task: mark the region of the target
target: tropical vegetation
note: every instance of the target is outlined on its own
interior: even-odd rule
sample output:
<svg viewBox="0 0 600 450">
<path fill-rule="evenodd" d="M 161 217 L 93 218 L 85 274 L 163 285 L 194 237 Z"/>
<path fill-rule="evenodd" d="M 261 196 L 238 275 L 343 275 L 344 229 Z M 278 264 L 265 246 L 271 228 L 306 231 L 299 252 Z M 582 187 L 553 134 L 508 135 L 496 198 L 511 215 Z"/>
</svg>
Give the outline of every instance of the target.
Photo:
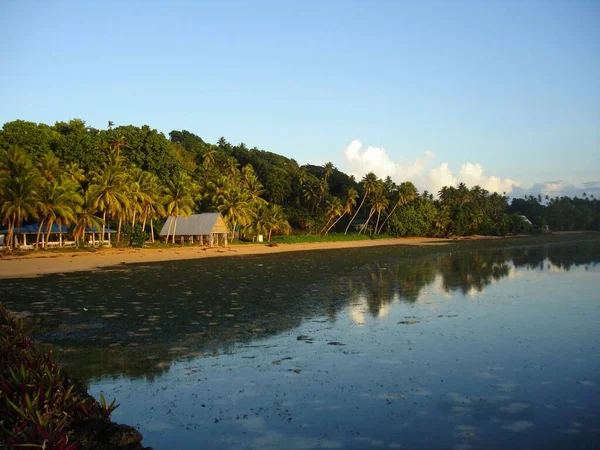
<svg viewBox="0 0 600 450">
<path fill-rule="evenodd" d="M 326 236 L 332 234 L 378 236 L 459 236 L 475 234 L 501 235 L 547 229 L 556 230 L 600 229 L 600 202 L 592 196 L 551 198 L 531 197 L 509 201 L 508 196 L 461 184 L 444 187 L 437 193 L 421 192 L 408 180 L 397 184 L 390 178 L 381 179 L 371 172 L 358 181 L 328 163 L 322 166 L 299 165 L 295 160 L 270 152 L 248 147 L 243 143 L 232 145 L 223 137 L 214 145 L 188 131 L 170 131 L 169 137 L 148 126 L 115 126 L 111 121 L 106 130 L 89 127 L 80 119 L 48 125 L 18 120 L 6 123 L 0 131 L 0 221 L 7 230 L 6 243 L 14 246 L 14 230 L 27 223 L 40 223 L 35 243 L 38 248 L 44 245 L 53 226 L 69 227 L 78 243 L 84 243 L 86 230 L 112 228 L 117 230 L 114 240 L 117 245 L 132 245 L 133 230 L 137 229 L 136 242 L 155 239 L 156 228 L 169 216 L 173 217 L 167 238 L 174 243 L 178 218 L 199 212 L 219 211 L 228 223 L 234 236 L 251 241 L 261 234 L 270 240 L 273 235 L 295 233 Z"/>
</svg>

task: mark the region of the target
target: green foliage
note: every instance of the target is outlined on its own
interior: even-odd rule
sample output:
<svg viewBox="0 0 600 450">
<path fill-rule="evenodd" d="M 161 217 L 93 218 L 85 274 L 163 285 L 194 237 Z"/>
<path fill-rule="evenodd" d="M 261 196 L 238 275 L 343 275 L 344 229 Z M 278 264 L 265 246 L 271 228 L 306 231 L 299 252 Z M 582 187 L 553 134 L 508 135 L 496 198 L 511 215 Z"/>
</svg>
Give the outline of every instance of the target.
<svg viewBox="0 0 600 450">
<path fill-rule="evenodd" d="M 137 248 L 142 248 L 148 238 L 148 234 L 142 230 L 142 225 L 138 223 L 134 227 L 131 233 L 130 242 L 130 246 Z"/>
<path fill-rule="evenodd" d="M 435 234 L 434 230 L 436 215 L 436 209 L 432 201 L 423 197 L 417 197 L 416 199 L 404 206 L 397 209 L 394 215 L 390 218 L 388 228 L 388 233 L 395 237 L 424 236 L 432 236 Z"/>
<path fill-rule="evenodd" d="M 355 241 L 372 240 L 372 237 L 367 235 L 352 234 L 333 233 L 324 236 L 320 235 L 294 234 L 287 236 L 278 236 L 271 239 L 275 243 L 287 244 L 304 243 L 336 242 L 341 241 Z"/>
<path fill-rule="evenodd" d="M 84 386 L 69 377 L 54 360 L 52 353 L 48 353 L 38 350 L 24 334 L 22 323 L 13 318 L 0 303 L 0 417 L 0 446 L 4 444 L 9 447 L 36 447 L 48 449 L 73 450 L 79 446 L 73 434 L 72 429 L 75 424 L 91 419 L 108 419 L 111 413 L 116 407 L 115 402 L 107 404 L 102 394 L 100 404 L 87 394 Z"/>
<path fill-rule="evenodd" d="M 111 123 L 106 131 L 87 126 L 83 120 L 74 119 L 67 122 L 57 122 L 52 126 L 18 120 L 4 124 L 0 134 L 0 204 L 2 225 L 9 229 L 9 248 L 15 245 L 12 231 L 25 223 L 38 222 L 46 228 L 54 224 L 72 226 L 74 239 L 79 242 L 84 236 L 85 229 L 110 223 L 117 228 L 116 244 L 120 245 L 122 231 L 141 223 L 143 231 L 156 220 L 169 215 L 175 217 L 205 211 L 220 211 L 233 232 L 252 239 L 258 234 L 287 234 L 290 226 L 313 235 L 345 230 L 346 234 L 361 224 L 358 232 L 373 235 L 411 236 L 494 235 L 529 232 L 529 228 L 510 215 L 525 215 L 533 224 L 533 230 L 567 230 L 600 229 L 600 201 L 586 195 L 581 199 L 528 197 L 513 200 L 509 208 L 507 197 L 475 186 L 470 188 L 463 184 L 443 187 L 436 201 L 428 191 L 420 194 L 411 182 L 396 183 L 389 177 L 382 180 L 373 173 L 366 174 L 360 182 L 336 169 L 333 164 L 300 166 L 292 159 L 254 147 L 249 149 L 244 143 L 233 145 L 222 136 L 215 145 L 186 130 L 170 132 L 169 138 L 148 126 L 115 126 Z"/>
</svg>

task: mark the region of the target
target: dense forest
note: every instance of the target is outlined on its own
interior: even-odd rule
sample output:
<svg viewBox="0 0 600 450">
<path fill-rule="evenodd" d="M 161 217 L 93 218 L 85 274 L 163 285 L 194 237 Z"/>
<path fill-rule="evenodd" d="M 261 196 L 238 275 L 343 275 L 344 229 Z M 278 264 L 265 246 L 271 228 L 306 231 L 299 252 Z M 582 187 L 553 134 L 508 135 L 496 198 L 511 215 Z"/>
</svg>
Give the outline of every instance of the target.
<svg viewBox="0 0 600 450">
<path fill-rule="evenodd" d="M 293 231 L 310 234 L 345 233 L 398 236 L 445 236 L 478 234 L 501 235 L 548 230 L 567 230 L 600 229 L 600 202 L 592 196 L 551 198 L 533 197 L 509 200 L 506 196 L 462 184 L 442 188 L 435 196 L 427 191 L 420 193 L 411 182 L 396 183 L 389 178 L 381 179 L 371 172 L 358 181 L 338 170 L 330 162 L 322 166 L 300 165 L 294 160 L 272 152 L 231 144 L 223 137 L 215 145 L 186 130 L 169 132 L 169 137 L 148 126 L 116 126 L 110 121 L 106 130 L 87 126 L 82 119 L 50 125 L 18 120 L 4 124 L 0 134 L 0 211 L 2 223 L 8 230 L 7 243 L 11 243 L 12 230 L 23 224 L 40 222 L 42 230 L 50 230 L 54 224 L 71 227 L 76 240 L 81 240 L 86 229 L 108 226 L 117 229 L 116 241 L 120 244 L 125 233 L 133 244 L 155 239 L 155 232 L 167 216 L 186 216 L 197 212 L 220 211 L 237 237 L 252 240 L 258 235 L 287 234 Z"/>
</svg>

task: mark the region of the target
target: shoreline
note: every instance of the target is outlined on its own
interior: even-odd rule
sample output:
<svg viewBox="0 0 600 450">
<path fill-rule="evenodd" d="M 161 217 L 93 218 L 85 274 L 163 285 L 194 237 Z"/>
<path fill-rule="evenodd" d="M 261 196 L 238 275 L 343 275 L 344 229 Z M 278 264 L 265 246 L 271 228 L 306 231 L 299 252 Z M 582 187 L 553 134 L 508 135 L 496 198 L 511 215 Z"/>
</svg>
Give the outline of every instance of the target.
<svg viewBox="0 0 600 450">
<path fill-rule="evenodd" d="M 0 258 L 0 279 L 27 278 L 50 274 L 97 270 L 102 268 L 125 264 L 171 261 L 221 257 L 263 255 L 292 252 L 390 246 L 422 246 L 426 247 L 443 246 L 465 242 L 498 241 L 517 243 L 521 240 L 529 241 L 528 237 L 522 236 L 501 237 L 495 236 L 473 236 L 457 239 L 447 238 L 420 238 L 416 237 L 383 239 L 360 241 L 345 241 L 314 243 L 282 244 L 272 247 L 267 244 L 249 244 L 209 248 L 196 246 L 151 249 L 117 248 L 102 249 L 92 252 L 79 251 L 54 253 L 35 253 L 23 255 L 13 255 Z M 572 234 L 582 235 L 582 233 L 557 233 L 543 240 L 551 242 L 557 240 L 550 237 L 564 237 L 560 241 L 566 241 Z M 599 233 L 594 233 L 595 237 L 600 237 Z"/>
</svg>

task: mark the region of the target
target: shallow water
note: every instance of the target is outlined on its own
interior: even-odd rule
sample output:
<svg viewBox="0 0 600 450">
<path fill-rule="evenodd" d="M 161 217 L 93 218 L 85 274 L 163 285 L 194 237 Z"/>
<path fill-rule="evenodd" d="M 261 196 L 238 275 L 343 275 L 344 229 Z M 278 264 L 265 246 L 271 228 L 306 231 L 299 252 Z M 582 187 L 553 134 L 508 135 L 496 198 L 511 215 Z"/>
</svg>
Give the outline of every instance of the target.
<svg viewBox="0 0 600 450">
<path fill-rule="evenodd" d="M 393 247 L 118 266 L 96 272 L 45 276 L 37 279 L 2 281 L 0 295 L 9 309 L 24 315 L 35 339 L 53 346 L 60 361 L 77 376 L 88 381 L 91 392 L 117 398 L 120 405 L 112 419 L 139 427 L 147 446 L 181 448 L 265 448 L 309 449 L 314 448 L 455 448 L 594 448 L 600 440 L 600 247 L 599 241 L 545 247 L 446 254 L 409 259 L 401 258 Z"/>
</svg>

